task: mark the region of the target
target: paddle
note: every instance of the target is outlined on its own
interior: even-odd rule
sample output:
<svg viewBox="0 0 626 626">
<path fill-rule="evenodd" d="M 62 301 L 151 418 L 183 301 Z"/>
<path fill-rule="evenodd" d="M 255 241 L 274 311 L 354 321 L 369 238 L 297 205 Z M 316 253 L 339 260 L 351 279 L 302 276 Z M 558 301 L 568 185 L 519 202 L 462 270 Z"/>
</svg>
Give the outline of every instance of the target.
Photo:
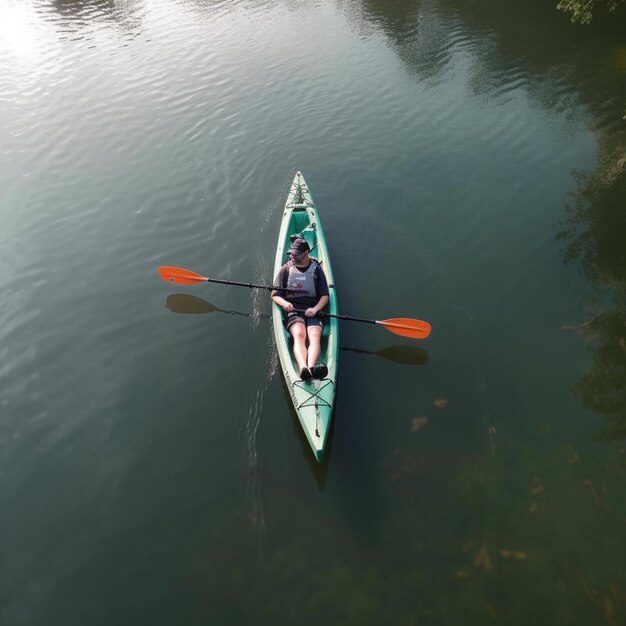
<svg viewBox="0 0 626 626">
<path fill-rule="evenodd" d="M 394 318 L 383 320 L 366 319 L 343 315 L 332 314 L 320 311 L 320 315 L 341 320 L 374 324 L 382 326 L 394 334 L 415 339 L 424 339 L 431 333 L 431 325 L 425 321 L 409 318 Z M 183 268 L 163 266 L 159 268 L 159 273 L 163 280 L 179 284 L 196 284 L 202 282 L 210 282 L 228 285 L 271 290 L 291 291 L 285 288 L 275 288 L 271 286 L 208 278 Z M 300 313 L 305 311 L 295 309 Z"/>
</svg>

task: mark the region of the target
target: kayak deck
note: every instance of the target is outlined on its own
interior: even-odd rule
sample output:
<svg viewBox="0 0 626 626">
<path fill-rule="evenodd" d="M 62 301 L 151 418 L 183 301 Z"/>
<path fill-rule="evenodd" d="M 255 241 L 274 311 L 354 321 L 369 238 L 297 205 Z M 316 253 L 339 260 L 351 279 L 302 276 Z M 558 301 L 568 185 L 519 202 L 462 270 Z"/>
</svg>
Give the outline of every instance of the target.
<svg viewBox="0 0 626 626">
<path fill-rule="evenodd" d="M 274 333 L 282 371 L 295 410 L 303 430 L 317 460 L 322 460 L 332 419 L 336 392 L 338 353 L 338 321 L 333 318 L 324 317 L 324 330 L 322 335 L 320 355 L 317 361 L 328 366 L 328 374 L 324 379 L 305 382 L 300 379 L 298 366 L 293 356 L 293 341 L 283 322 L 283 310 L 275 303 L 272 310 Z M 311 249 L 310 256 L 318 260 L 326 276 L 329 288 L 329 302 L 324 311 L 337 315 L 337 304 L 333 273 L 325 237 L 311 193 L 301 173 L 297 172 L 292 183 L 283 214 L 274 264 L 274 277 L 287 259 L 287 253 L 295 236 L 303 236 L 308 242 Z"/>
</svg>

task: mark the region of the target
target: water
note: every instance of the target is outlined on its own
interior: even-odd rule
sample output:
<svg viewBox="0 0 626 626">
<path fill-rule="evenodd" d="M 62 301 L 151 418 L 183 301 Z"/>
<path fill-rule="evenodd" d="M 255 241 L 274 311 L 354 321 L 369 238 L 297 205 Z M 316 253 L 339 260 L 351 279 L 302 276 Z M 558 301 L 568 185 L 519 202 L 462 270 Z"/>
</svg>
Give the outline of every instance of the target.
<svg viewBox="0 0 626 626">
<path fill-rule="evenodd" d="M 626 619 L 624 451 L 624 289 L 623 258 L 625 30 L 615 18 L 575 27 L 549 4 L 396 0 L 392 2 L 72 1 L 3 1 L 0 11 L 0 294 L 0 614 L 5 625 L 58 624 L 485 624 L 617 624 Z M 343 314 L 376 318 L 411 316 L 430 321 L 434 333 L 418 345 L 370 325 L 342 325 L 339 390 L 329 454 L 321 466 L 314 461 L 289 404 L 273 347 L 267 294 L 217 285 L 177 288 L 159 281 L 156 267 L 176 264 L 216 278 L 269 282 L 281 214 L 292 177 L 299 168 L 310 184 L 328 236 Z"/>
</svg>

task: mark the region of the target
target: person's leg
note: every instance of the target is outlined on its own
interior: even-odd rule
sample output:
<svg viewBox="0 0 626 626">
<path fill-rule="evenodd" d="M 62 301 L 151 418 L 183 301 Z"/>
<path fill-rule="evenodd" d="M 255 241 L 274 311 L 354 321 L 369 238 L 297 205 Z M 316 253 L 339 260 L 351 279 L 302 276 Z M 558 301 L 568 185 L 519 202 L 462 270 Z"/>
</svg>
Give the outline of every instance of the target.
<svg viewBox="0 0 626 626">
<path fill-rule="evenodd" d="M 301 322 L 295 322 L 288 328 L 294 340 L 293 352 L 300 371 L 305 368 L 307 368 L 307 353 L 306 340 L 307 334 L 305 324 Z"/>
<path fill-rule="evenodd" d="M 315 365 L 320 352 L 321 345 L 322 327 L 317 325 L 311 325 L 306 328 L 309 341 L 307 360 L 308 367 L 311 371 Z"/>
</svg>

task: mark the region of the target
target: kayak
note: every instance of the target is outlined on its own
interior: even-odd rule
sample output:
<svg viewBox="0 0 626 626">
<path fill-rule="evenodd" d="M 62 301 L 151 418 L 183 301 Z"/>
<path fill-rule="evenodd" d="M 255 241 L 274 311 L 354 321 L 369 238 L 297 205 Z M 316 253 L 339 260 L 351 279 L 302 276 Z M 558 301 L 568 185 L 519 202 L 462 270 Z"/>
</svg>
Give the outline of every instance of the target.
<svg viewBox="0 0 626 626">
<path fill-rule="evenodd" d="M 275 340 L 283 376 L 293 405 L 305 435 L 318 462 L 322 460 L 331 424 L 336 394 L 338 355 L 338 322 L 336 318 L 325 317 L 318 363 L 325 363 L 328 368 L 328 375 L 321 380 L 313 379 L 307 382 L 300 379 L 298 366 L 293 356 L 291 336 L 284 326 L 282 308 L 274 303 L 272 312 Z M 325 236 L 311 193 L 301 173 L 297 172 L 292 183 L 283 212 L 274 265 L 274 277 L 288 259 L 287 254 L 293 240 L 299 236 L 305 237 L 310 247 L 310 256 L 319 262 L 326 276 L 329 288 L 329 302 L 323 311 L 337 316 L 337 303 L 333 273 Z"/>
</svg>

